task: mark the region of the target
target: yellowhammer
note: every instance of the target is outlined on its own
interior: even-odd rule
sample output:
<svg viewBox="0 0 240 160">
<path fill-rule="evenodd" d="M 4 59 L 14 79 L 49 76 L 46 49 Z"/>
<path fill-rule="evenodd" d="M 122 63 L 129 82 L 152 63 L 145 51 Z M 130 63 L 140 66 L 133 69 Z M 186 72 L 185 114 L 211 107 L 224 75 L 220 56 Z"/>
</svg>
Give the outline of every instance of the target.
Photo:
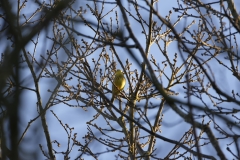
<svg viewBox="0 0 240 160">
<path fill-rule="evenodd" d="M 119 91 L 122 91 L 125 85 L 126 81 L 125 77 L 124 76 L 122 71 L 121 70 L 117 70 L 115 74 L 115 75 L 112 86 L 112 97 L 111 102 L 113 102 L 115 97 L 121 92 Z"/>
</svg>

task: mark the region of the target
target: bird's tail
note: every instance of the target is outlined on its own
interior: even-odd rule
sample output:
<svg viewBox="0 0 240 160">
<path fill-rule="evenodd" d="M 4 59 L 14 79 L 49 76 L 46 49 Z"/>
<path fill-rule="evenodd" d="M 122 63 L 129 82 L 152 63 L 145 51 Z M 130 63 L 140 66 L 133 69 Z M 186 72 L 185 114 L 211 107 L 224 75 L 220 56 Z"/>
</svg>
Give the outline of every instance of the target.
<svg viewBox="0 0 240 160">
<path fill-rule="evenodd" d="M 115 98 L 116 97 L 112 96 L 111 101 L 113 103 Z"/>
</svg>

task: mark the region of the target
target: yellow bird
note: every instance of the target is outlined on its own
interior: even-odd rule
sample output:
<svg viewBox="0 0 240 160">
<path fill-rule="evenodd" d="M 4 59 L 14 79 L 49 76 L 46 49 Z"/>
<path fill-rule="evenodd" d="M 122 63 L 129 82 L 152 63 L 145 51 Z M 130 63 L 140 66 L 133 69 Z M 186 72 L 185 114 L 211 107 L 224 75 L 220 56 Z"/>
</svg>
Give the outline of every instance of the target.
<svg viewBox="0 0 240 160">
<path fill-rule="evenodd" d="M 115 74 L 115 75 L 112 86 L 112 97 L 111 102 L 113 102 L 115 98 L 120 92 L 121 91 L 123 90 L 126 83 L 126 80 L 124 76 L 122 71 L 121 70 L 117 70 Z"/>
</svg>

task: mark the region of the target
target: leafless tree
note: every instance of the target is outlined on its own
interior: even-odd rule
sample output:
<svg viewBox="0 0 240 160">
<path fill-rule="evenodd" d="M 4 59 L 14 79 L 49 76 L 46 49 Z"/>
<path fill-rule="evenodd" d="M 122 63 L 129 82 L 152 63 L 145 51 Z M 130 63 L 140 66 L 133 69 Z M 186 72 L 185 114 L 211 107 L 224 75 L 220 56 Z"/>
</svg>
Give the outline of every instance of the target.
<svg viewBox="0 0 240 160">
<path fill-rule="evenodd" d="M 240 159 L 239 140 L 240 106 L 239 83 L 240 78 L 239 67 L 239 49 L 240 17 L 236 8 L 238 2 L 227 0 L 223 1 L 179 0 L 172 2 L 153 0 L 115 0 L 91 0 L 87 1 L 67 0 L 32 1 L 22 0 L 0 0 L 1 25 L 0 32 L 1 49 L 0 68 L 0 104 L 1 110 L 0 119 L 1 159 L 143 159 Z M 117 97 L 115 101 L 111 103 L 111 94 L 112 82 L 116 69 L 121 69 L 124 73 L 127 82 L 125 88 Z M 172 7 L 166 12 L 166 6 Z"/>
</svg>

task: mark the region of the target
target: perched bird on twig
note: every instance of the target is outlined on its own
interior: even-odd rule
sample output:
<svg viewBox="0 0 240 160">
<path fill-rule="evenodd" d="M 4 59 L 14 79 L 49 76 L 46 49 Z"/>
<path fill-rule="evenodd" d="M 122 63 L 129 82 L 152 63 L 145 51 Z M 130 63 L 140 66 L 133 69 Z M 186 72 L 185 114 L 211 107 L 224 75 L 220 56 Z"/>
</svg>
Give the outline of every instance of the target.
<svg viewBox="0 0 240 160">
<path fill-rule="evenodd" d="M 115 98 L 120 92 L 121 91 L 123 90 L 126 83 L 126 80 L 122 71 L 121 70 L 117 70 L 115 74 L 115 76 L 113 80 L 112 89 L 112 97 L 111 102 L 113 102 Z"/>
</svg>

